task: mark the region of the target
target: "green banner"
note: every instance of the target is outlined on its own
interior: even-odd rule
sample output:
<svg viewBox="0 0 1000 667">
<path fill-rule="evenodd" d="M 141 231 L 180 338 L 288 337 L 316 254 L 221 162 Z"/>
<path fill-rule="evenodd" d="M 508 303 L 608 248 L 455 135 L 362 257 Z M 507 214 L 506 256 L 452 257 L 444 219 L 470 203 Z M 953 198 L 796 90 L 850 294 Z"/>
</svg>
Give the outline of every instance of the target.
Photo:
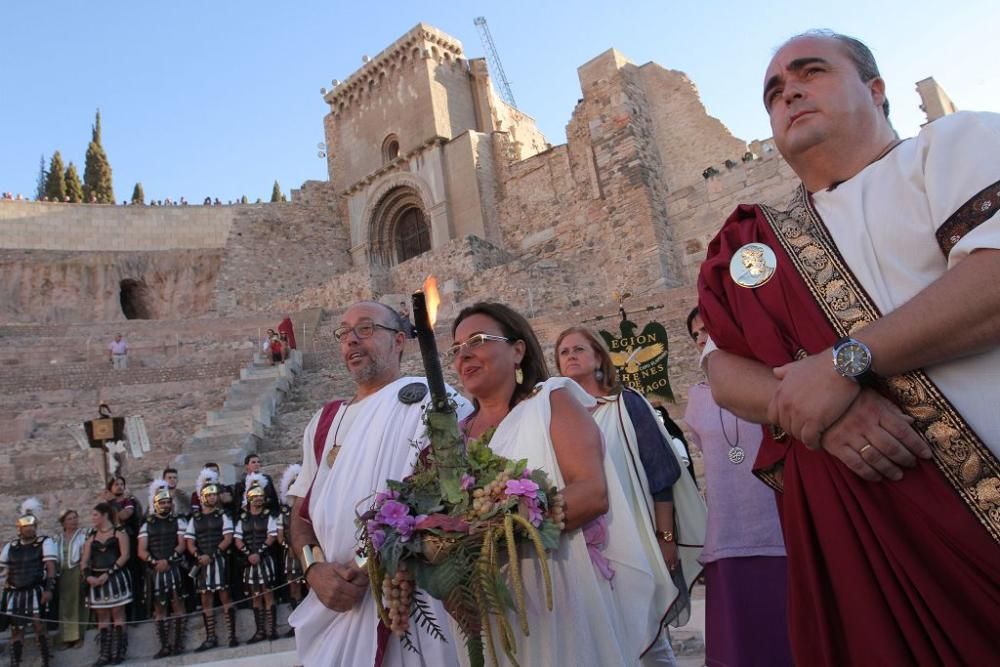
<svg viewBox="0 0 1000 667">
<path fill-rule="evenodd" d="M 620 335 L 615 335 L 603 330 L 599 332 L 609 349 L 612 361 L 616 367 L 622 383 L 635 389 L 644 395 L 653 394 L 672 401 L 674 397 L 670 385 L 668 371 L 668 338 L 666 330 L 663 325 L 655 321 L 648 322 L 641 331 L 637 332 L 638 325 L 626 318 L 620 321 Z"/>
</svg>

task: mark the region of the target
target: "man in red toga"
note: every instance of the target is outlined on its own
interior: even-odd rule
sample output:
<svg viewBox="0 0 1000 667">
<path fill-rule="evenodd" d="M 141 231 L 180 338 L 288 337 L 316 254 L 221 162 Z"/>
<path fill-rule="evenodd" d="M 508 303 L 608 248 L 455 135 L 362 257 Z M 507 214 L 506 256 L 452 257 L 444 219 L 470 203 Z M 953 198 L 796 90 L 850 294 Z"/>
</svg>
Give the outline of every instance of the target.
<svg viewBox="0 0 1000 667">
<path fill-rule="evenodd" d="M 917 137 L 901 142 L 889 123 L 885 86 L 870 51 L 856 39 L 818 31 L 794 37 L 776 52 L 764 77 L 763 98 L 778 149 L 803 182 L 786 207 L 740 206 L 711 243 L 699 279 L 700 309 L 713 342 L 705 360 L 715 400 L 741 417 L 766 425 L 754 472 L 776 490 L 788 556 L 790 637 L 796 665 L 990 664 L 996 659 L 1000 617 L 1000 214 L 1000 115 L 960 112 L 926 125 Z"/>
</svg>

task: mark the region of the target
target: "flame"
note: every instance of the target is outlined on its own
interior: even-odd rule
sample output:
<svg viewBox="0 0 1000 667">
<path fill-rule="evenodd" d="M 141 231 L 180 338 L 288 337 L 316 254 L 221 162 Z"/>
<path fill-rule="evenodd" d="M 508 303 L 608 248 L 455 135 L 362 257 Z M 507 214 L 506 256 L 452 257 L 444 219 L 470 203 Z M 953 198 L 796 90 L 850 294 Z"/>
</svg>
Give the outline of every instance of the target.
<svg viewBox="0 0 1000 667">
<path fill-rule="evenodd" d="M 431 327 L 435 325 L 438 308 L 440 303 L 440 297 L 436 279 L 430 274 L 424 282 L 422 289 L 425 295 L 426 304 Z"/>
</svg>

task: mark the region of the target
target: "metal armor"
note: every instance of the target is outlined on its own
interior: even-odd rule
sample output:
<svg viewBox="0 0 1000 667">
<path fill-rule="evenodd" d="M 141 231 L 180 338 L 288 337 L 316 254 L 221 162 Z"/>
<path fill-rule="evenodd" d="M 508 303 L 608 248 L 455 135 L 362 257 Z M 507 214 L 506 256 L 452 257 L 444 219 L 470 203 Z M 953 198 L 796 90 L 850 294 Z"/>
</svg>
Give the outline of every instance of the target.
<svg viewBox="0 0 1000 667">
<path fill-rule="evenodd" d="M 199 553 L 211 556 L 216 553 L 223 538 L 224 513 L 221 509 L 217 509 L 206 515 L 199 512 L 195 513 L 192 519 L 195 523 L 195 540 Z"/>
<path fill-rule="evenodd" d="M 172 514 L 165 517 L 161 517 L 154 515 L 148 515 L 146 521 L 147 549 L 154 560 L 168 560 L 176 554 L 178 525 L 176 516 Z"/>
<path fill-rule="evenodd" d="M 18 539 L 10 543 L 8 551 L 7 587 L 15 589 L 26 589 L 42 584 L 45 577 L 45 571 L 43 563 L 43 544 L 45 537 L 38 536 L 31 544 L 24 544 Z"/>
<path fill-rule="evenodd" d="M 268 523 L 270 516 L 269 510 L 264 509 L 260 514 L 254 515 L 247 511 L 243 512 L 241 518 L 243 533 L 243 541 L 248 550 L 252 553 L 257 552 L 263 548 L 266 542 L 268 535 Z"/>
</svg>

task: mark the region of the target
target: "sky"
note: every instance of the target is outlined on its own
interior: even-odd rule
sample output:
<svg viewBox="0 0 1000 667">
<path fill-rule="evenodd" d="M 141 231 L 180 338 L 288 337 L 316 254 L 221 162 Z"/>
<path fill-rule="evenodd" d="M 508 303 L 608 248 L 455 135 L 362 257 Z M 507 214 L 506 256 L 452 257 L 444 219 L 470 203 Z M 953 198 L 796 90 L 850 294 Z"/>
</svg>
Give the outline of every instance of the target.
<svg viewBox="0 0 1000 667">
<path fill-rule="evenodd" d="M 924 120 L 914 82 L 933 75 L 960 109 L 1000 111 L 1000 75 L 994 27 L 1000 23 L 1000 4 L 996 0 L 837 2 L 818 7 L 787 1 L 610 2 L 574 1 L 441 2 L 231 1 L 7 0 L 0 21 L 0 191 L 34 194 L 40 156 L 59 150 L 65 163 L 73 160 L 81 172 L 96 108 L 101 110 L 104 147 L 112 165 L 116 200 L 129 199 L 135 182 L 142 182 L 147 199 L 180 198 L 199 204 L 205 197 L 268 199 L 275 179 L 286 193 L 308 179 L 327 179 L 325 161 L 316 155 L 327 109 L 319 90 L 359 69 L 364 55 L 373 56 L 422 20 L 461 40 L 468 58 L 485 56 L 473 19 L 485 15 L 520 110 L 534 117 L 551 144 L 565 143 L 565 126 L 581 93 L 575 69 L 612 46 L 639 65 L 651 61 L 686 73 L 696 85 L 709 112 L 745 141 L 771 136 L 760 99 L 763 73 L 775 48 L 789 36 L 811 28 L 828 28 L 858 37 L 872 48 L 887 84 L 893 122 L 902 136 L 914 135 Z"/>
</svg>

